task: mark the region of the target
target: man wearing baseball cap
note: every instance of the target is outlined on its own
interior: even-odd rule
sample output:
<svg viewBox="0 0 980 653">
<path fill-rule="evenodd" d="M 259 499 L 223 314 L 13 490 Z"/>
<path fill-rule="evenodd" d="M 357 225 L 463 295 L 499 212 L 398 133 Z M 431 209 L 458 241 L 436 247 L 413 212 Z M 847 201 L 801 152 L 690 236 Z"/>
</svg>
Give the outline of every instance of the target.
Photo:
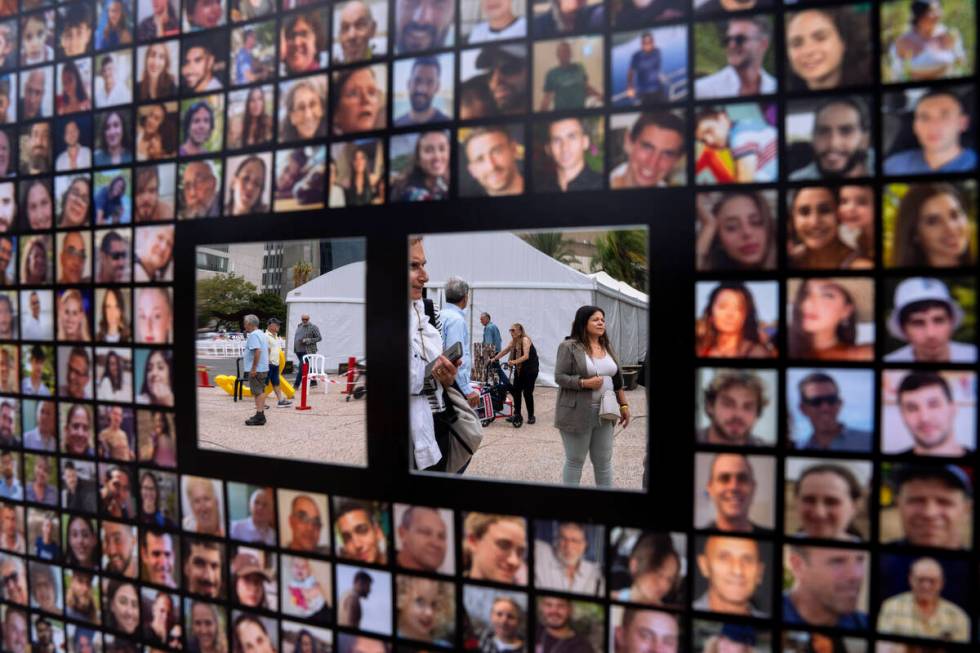
<svg viewBox="0 0 980 653">
<path fill-rule="evenodd" d="M 527 111 L 528 105 L 527 91 L 528 79 L 527 50 L 526 46 L 514 44 L 499 45 L 494 44 L 483 47 L 478 54 L 475 63 L 476 68 L 488 71 L 483 75 L 487 87 L 493 97 L 497 112 L 501 114 L 513 114 Z"/>
<path fill-rule="evenodd" d="M 913 277 L 904 280 L 896 287 L 894 297 L 894 308 L 887 322 L 888 331 L 896 338 L 909 343 L 886 355 L 884 361 L 889 362 L 938 362 L 971 363 L 977 360 L 976 345 L 954 342 L 951 337 L 963 320 L 963 310 L 951 296 L 948 287 L 939 278 Z"/>
<path fill-rule="evenodd" d="M 893 542 L 897 544 L 952 549 L 965 549 L 972 518 L 972 482 L 964 470 L 954 465 L 926 465 L 917 463 L 898 466 L 894 474 L 895 505 L 897 506 L 904 537 Z"/>
<path fill-rule="evenodd" d="M 254 608 L 270 608 L 267 604 L 265 586 L 273 580 L 270 574 L 260 563 L 258 559 L 254 554 L 246 552 L 238 552 L 231 562 L 232 584 L 237 600 L 244 606 Z"/>
<path fill-rule="evenodd" d="M 281 349 L 279 342 L 279 333 L 281 322 L 277 317 L 270 317 L 267 323 L 267 328 L 265 333 L 269 346 L 269 368 L 268 377 L 269 381 L 272 385 L 273 390 L 278 399 L 277 407 L 282 408 L 290 406 L 292 402 L 284 397 L 281 389 L 279 368 Z"/>
</svg>

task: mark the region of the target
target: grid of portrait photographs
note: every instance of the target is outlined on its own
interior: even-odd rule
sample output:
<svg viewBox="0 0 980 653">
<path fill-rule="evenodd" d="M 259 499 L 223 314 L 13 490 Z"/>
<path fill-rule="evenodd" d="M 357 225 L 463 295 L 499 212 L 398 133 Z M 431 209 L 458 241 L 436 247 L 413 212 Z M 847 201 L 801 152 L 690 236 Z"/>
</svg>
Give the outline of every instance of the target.
<svg viewBox="0 0 980 653">
<path fill-rule="evenodd" d="M 902 653 L 976 650 L 979 638 L 974 499 L 977 435 L 977 9 L 968 0 L 0 0 L 0 649 L 5 652 L 393 653 L 415 651 L 678 653 Z M 249 482 L 231 469 L 181 470 L 177 443 L 197 443 L 197 433 L 177 433 L 178 360 L 193 361 L 194 348 L 174 349 L 176 325 L 194 319 L 176 296 L 178 231 L 207 222 L 232 232 L 252 216 L 268 217 L 288 240 L 290 217 L 350 214 L 395 223 L 409 202 L 457 206 L 463 231 L 483 227 L 466 209 L 524 198 L 533 210 L 567 193 L 628 201 L 648 212 L 621 216 L 652 242 L 657 236 L 658 194 L 672 189 L 686 200 L 685 263 L 674 278 L 690 299 L 691 314 L 645 309 L 643 320 L 681 320 L 692 344 L 693 455 L 666 464 L 690 469 L 691 484 L 666 501 L 691 504 L 685 525 L 666 528 L 645 514 L 621 524 L 598 512 L 560 519 L 516 504 L 481 513 L 450 492 L 424 503 L 335 491 L 331 477 L 315 468 L 317 491 L 284 475 L 273 484 Z M 659 461 L 639 460 L 653 440 L 692 432 L 688 413 L 635 429 L 628 488 L 643 493 Z M 541 227 L 530 214 L 505 235 L 521 240 Z M 380 434 L 360 425 L 357 464 Z M 644 363 L 652 335 L 637 328 Z M 428 233 L 422 220 L 397 233 Z"/>
</svg>

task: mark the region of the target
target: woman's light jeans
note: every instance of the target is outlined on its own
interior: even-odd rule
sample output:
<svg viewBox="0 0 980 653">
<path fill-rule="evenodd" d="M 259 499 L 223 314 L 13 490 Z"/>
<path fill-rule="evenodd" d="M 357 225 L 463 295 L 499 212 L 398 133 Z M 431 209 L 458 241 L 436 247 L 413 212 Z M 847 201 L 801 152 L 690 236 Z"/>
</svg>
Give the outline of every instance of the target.
<svg viewBox="0 0 980 653">
<path fill-rule="evenodd" d="M 565 460 L 562 472 L 562 482 L 566 485 L 579 485 L 586 457 L 590 456 L 592 462 L 597 486 L 612 486 L 612 466 L 613 434 L 615 422 L 599 419 L 599 405 L 593 405 L 591 412 L 591 429 L 583 433 L 571 433 L 560 431 L 565 453 Z"/>
</svg>

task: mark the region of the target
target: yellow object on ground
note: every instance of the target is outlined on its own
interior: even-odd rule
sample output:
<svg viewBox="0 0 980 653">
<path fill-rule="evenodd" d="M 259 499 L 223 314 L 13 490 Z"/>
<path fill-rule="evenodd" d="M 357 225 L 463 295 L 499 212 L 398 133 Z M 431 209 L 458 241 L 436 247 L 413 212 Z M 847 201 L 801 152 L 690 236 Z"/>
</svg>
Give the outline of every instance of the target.
<svg viewBox="0 0 980 653">
<path fill-rule="evenodd" d="M 286 398 L 292 399 L 295 394 L 295 390 L 289 381 L 285 379 L 282 373 L 285 366 L 285 358 L 284 353 L 280 351 L 279 369 L 280 373 L 280 387 L 283 393 Z M 234 396 L 234 387 L 235 377 L 231 375 L 219 375 L 214 378 L 215 385 L 223 389 L 230 395 Z M 247 397 L 253 396 L 246 382 L 242 390 L 242 396 Z M 272 387 L 271 383 L 267 383 L 264 391 L 268 394 L 272 393 Z"/>
</svg>

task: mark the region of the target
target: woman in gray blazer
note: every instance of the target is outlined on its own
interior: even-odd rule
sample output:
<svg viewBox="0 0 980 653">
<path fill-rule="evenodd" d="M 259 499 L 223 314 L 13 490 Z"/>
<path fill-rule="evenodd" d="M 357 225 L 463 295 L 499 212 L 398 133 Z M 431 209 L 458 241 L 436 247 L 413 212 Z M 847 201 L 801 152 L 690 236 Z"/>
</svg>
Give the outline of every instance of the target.
<svg viewBox="0 0 980 653">
<path fill-rule="evenodd" d="M 584 306 L 577 309 L 570 336 L 559 345 L 555 368 L 555 379 L 560 388 L 556 408 L 555 425 L 560 431 L 565 452 L 565 460 L 562 472 L 562 482 L 567 485 L 580 485 L 582 471 L 587 454 L 591 456 L 597 486 L 612 486 L 612 472 L 613 428 L 618 423 L 625 428 L 630 420 L 630 413 L 624 390 L 621 369 L 606 332 L 604 310 L 596 306 Z M 601 395 L 608 390 L 615 391 L 620 411 L 619 421 L 606 420 L 599 417 Z"/>
</svg>

